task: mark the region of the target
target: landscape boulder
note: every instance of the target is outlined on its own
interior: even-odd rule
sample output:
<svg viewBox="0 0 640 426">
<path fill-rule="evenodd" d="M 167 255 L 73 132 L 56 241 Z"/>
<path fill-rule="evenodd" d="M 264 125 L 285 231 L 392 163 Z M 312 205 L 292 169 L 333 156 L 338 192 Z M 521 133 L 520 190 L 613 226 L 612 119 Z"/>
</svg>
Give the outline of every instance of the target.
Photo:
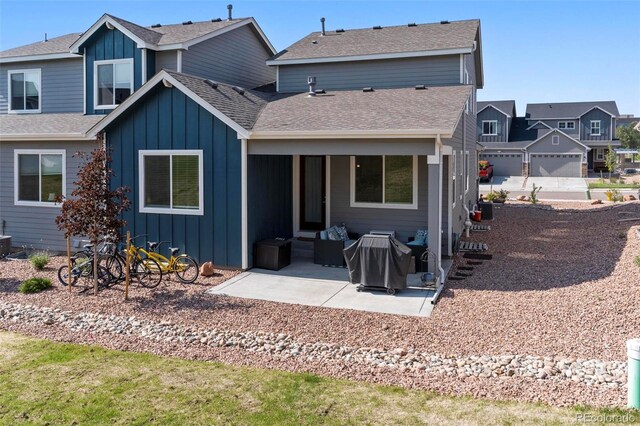
<svg viewBox="0 0 640 426">
<path fill-rule="evenodd" d="M 592 200 L 591 205 L 596 205 L 603 204 L 602 200 L 598 199 L 597 199 L 593 201 Z"/>
<path fill-rule="evenodd" d="M 516 198 L 518 202 L 519 201 L 526 201 L 526 197 L 525 195 L 521 195 Z"/>
<path fill-rule="evenodd" d="M 636 200 L 636 197 L 632 195 L 626 195 L 623 197 L 623 201 L 632 201 Z"/>
<path fill-rule="evenodd" d="M 204 262 L 200 267 L 200 275 L 207 277 L 212 276 L 213 276 L 215 272 L 214 269 L 212 262 Z"/>
</svg>

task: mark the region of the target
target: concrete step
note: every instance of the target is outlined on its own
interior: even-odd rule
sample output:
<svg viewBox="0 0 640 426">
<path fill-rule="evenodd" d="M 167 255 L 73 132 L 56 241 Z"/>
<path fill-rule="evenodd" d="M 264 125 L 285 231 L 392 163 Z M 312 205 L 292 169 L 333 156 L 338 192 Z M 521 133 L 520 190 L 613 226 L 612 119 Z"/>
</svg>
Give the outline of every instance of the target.
<svg viewBox="0 0 640 426">
<path fill-rule="evenodd" d="M 294 238 L 292 241 L 292 257 L 297 258 L 313 258 L 313 241 L 301 240 Z"/>
</svg>

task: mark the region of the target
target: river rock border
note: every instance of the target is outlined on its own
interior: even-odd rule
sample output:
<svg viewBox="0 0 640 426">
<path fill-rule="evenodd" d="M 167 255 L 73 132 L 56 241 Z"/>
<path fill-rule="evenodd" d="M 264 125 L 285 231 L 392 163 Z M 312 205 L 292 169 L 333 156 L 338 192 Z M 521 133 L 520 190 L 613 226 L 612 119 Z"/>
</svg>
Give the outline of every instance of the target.
<svg viewBox="0 0 640 426">
<path fill-rule="evenodd" d="M 279 358 L 302 357 L 309 360 L 366 365 L 402 371 L 414 370 L 463 378 L 470 377 L 494 378 L 503 377 L 524 377 L 540 380 L 571 381 L 588 385 L 615 388 L 624 387 L 626 382 L 626 362 L 523 355 L 504 355 L 452 356 L 422 352 L 412 348 L 383 349 L 363 347 L 359 348 L 319 342 L 313 343 L 298 342 L 292 336 L 284 334 L 244 332 L 212 329 L 207 330 L 187 328 L 167 322 L 156 322 L 130 317 L 89 313 L 77 313 L 44 307 L 0 302 L 0 323 L 20 322 L 48 326 L 63 326 L 75 332 L 135 336 L 160 342 L 164 341 L 189 345 L 203 345 L 213 347 L 235 347 L 251 352 L 266 353 Z"/>
</svg>

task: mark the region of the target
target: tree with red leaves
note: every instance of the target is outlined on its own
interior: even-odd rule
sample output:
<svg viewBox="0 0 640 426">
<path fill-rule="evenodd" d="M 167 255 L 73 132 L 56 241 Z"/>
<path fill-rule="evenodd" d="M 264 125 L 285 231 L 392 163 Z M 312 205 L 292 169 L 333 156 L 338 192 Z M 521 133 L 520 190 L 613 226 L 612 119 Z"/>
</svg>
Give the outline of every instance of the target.
<svg viewBox="0 0 640 426">
<path fill-rule="evenodd" d="M 94 255 L 94 294 L 98 293 L 98 258 L 97 254 L 98 244 L 103 237 L 110 236 L 119 239 L 121 227 L 126 226 L 126 222 L 121 216 L 131 205 L 126 195 L 131 189 L 125 186 L 111 190 L 111 180 L 114 174 L 110 167 L 111 161 L 110 152 L 103 146 L 103 134 L 99 134 L 97 139 L 99 146 L 90 153 L 78 152 L 73 156 L 83 159 L 86 163 L 80 170 L 74 183 L 75 187 L 71 194 L 71 198 L 62 200 L 61 214 L 55 218 L 58 229 L 64 230 L 67 238 L 74 236 L 80 236 L 88 238 L 93 245 Z"/>
</svg>

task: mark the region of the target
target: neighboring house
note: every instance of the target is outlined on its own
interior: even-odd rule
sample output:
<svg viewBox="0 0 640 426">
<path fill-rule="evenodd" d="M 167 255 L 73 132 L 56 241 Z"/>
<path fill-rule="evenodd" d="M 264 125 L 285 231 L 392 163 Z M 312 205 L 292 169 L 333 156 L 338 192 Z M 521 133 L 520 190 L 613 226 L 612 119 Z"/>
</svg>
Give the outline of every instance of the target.
<svg viewBox="0 0 640 426">
<path fill-rule="evenodd" d="M 161 69 L 186 70 L 194 75 L 252 88 L 274 83 L 275 71 L 264 62 L 276 53 L 253 18 L 191 22 L 147 28 L 106 14 L 85 32 L 66 35 L 0 52 L 0 216 L 1 232 L 12 236 L 14 246 L 29 246 L 59 250 L 65 249 L 65 243 L 54 222 L 60 210 L 54 199 L 60 195 L 67 196 L 71 193 L 79 164 L 72 154 L 80 151 L 89 151 L 95 147 L 95 135 L 87 136 L 87 131 L 121 103 Z"/>
<path fill-rule="evenodd" d="M 159 71 L 121 100 L 114 89 L 116 108 L 85 133 L 89 139 L 104 131 L 108 146 L 113 149 L 114 184 L 131 186 L 132 209 L 124 215 L 133 234 L 147 234 L 149 239 L 168 240 L 202 261 L 211 260 L 217 265 L 247 269 L 253 265 L 252 244 L 267 237 L 314 236 L 316 231 L 341 222 L 358 234 L 375 230 L 394 231 L 400 240 L 406 241 L 421 229 L 429 228 L 428 242 L 439 268 L 441 255 L 452 255 L 453 244 L 462 231 L 464 220 L 477 197 L 476 89 L 483 87 L 480 21 L 464 21 L 313 33 L 255 67 L 268 66 L 278 92 L 267 93 L 268 82 L 254 80 L 249 86 L 196 69 L 185 72 L 185 61 L 188 50 L 175 58 L 184 65 Z M 110 18 L 91 27 L 101 41 L 111 25 L 123 29 L 123 40 L 139 38 L 147 50 L 163 45 L 146 31 Z M 71 46 L 92 62 L 99 51 L 89 31 Z M 86 112 L 105 111 L 98 100 L 105 95 L 99 91 L 85 95 Z"/>
<path fill-rule="evenodd" d="M 489 161 L 494 165 L 494 175 L 552 176 L 559 177 L 586 177 L 589 170 L 597 171 L 605 167 L 604 162 L 608 146 L 619 147 L 621 143 L 614 137 L 619 114 L 615 101 L 529 104 L 524 117 L 516 117 L 514 101 L 489 101 L 478 103 L 479 109 L 477 128 L 478 139 L 485 149 L 480 157 Z"/>
</svg>

